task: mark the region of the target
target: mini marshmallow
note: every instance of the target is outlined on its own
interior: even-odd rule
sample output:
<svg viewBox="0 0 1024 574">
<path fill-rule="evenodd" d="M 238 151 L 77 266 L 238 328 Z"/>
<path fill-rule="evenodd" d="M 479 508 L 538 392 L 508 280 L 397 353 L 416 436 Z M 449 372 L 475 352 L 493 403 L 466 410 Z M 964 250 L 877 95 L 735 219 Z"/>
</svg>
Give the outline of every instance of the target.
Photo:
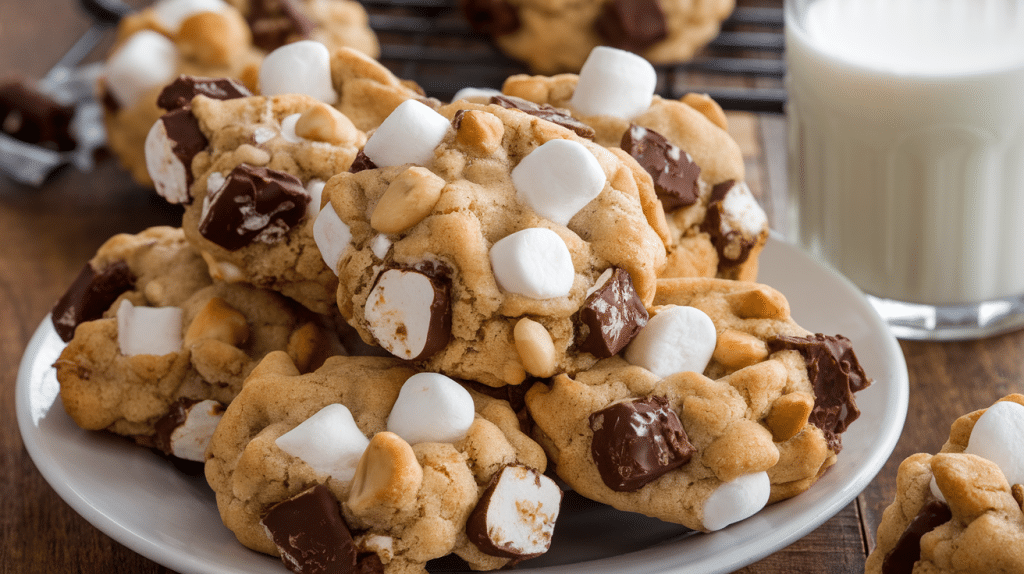
<svg viewBox="0 0 1024 574">
<path fill-rule="evenodd" d="M 319 213 L 321 209 L 322 195 L 326 182 L 319 179 L 311 179 L 305 186 L 306 190 L 310 197 L 310 202 L 307 207 L 311 221 L 315 221 L 315 218 Z"/>
<path fill-rule="evenodd" d="M 127 356 L 146 354 L 151 355 L 164 355 L 180 351 L 182 346 L 182 334 L 183 310 L 177 307 L 152 307 L 134 306 L 129 300 L 123 300 L 118 308 L 116 315 L 118 326 L 118 343 L 121 354 Z"/>
<path fill-rule="evenodd" d="M 711 359 L 717 340 L 717 331 L 710 317 L 700 310 L 693 307 L 672 305 L 664 308 L 651 318 L 645 326 L 626 348 L 625 357 L 629 363 L 642 367 L 663 378 L 676 373 L 689 371 L 702 373 Z"/>
<path fill-rule="evenodd" d="M 567 295 L 572 287 L 575 277 L 575 271 L 570 253 L 562 238 L 555 232 L 545 228 L 528 228 L 505 237 L 495 243 L 490 249 L 489 256 L 493 272 L 498 285 L 504 290 L 536 299 L 547 299 Z"/>
<path fill-rule="evenodd" d="M 371 241 L 370 246 L 372 252 L 377 259 L 384 260 L 392 245 L 391 239 L 386 234 L 377 234 Z"/>
<path fill-rule="evenodd" d="M 770 480 L 766 472 L 760 472 L 740 476 L 732 481 L 721 484 L 706 500 L 703 507 L 703 525 L 709 531 L 717 531 L 733 523 L 738 522 L 752 516 L 765 507 L 769 499 L 771 487 Z"/>
<path fill-rule="evenodd" d="M 464 438 L 475 418 L 475 409 L 473 399 L 468 391 L 452 379 L 437 373 L 423 372 L 411 376 L 404 384 L 388 418 L 387 429 L 398 435 L 411 445 L 426 442 L 436 442 L 453 443 Z"/>
<path fill-rule="evenodd" d="M 296 134 L 295 128 L 298 121 L 302 114 L 297 113 L 284 117 L 281 122 L 281 134 L 282 138 L 291 143 L 301 143 L 305 139 Z"/>
<path fill-rule="evenodd" d="M 358 462 L 369 443 L 368 439 L 357 426 L 348 408 L 342 404 L 334 403 L 326 406 L 291 430 L 276 439 L 275 443 L 283 452 L 300 459 L 318 473 L 328 475 L 339 481 L 348 481 L 354 478 Z"/>
<path fill-rule="evenodd" d="M 228 8 L 228 4 L 222 0 L 161 0 L 152 5 L 152 9 L 157 22 L 167 31 L 176 35 L 180 30 L 182 23 L 191 16 L 204 12 L 219 12 Z"/>
<path fill-rule="evenodd" d="M 585 146 L 575 141 L 556 139 L 547 142 L 529 153 L 512 171 L 512 178 L 518 197 L 540 215 L 558 224 L 567 225 L 574 215 L 600 194 L 606 183 L 607 178 L 599 162 Z"/>
<path fill-rule="evenodd" d="M 174 142 L 169 137 L 163 120 L 159 119 L 153 125 L 147 135 L 144 145 L 144 151 L 147 170 L 154 183 L 155 190 L 170 203 L 178 204 L 187 202 L 191 199 L 188 187 L 188 169 L 174 152 Z"/>
<path fill-rule="evenodd" d="M 722 225 L 722 231 L 726 233 L 734 231 L 750 236 L 757 236 L 768 224 L 767 216 L 755 198 L 745 182 L 737 182 L 722 201 L 722 209 L 724 213 Z"/>
<path fill-rule="evenodd" d="M 657 75 L 653 66 L 644 58 L 631 52 L 604 46 L 598 46 L 593 49 L 581 69 L 575 91 L 570 101 L 570 106 L 578 113 L 585 116 L 607 115 L 630 120 L 646 111 L 651 104 L 657 82 Z"/>
<path fill-rule="evenodd" d="M 262 95 L 267 96 L 295 93 L 305 94 L 332 106 L 338 99 L 338 95 L 333 86 L 331 74 L 330 52 L 326 46 L 321 43 L 310 40 L 302 40 L 277 48 L 265 57 L 259 72 L 259 88 Z"/>
<path fill-rule="evenodd" d="M 216 428 L 224 413 L 224 406 L 216 400 L 203 400 L 189 407 L 184 422 L 172 431 L 170 435 L 170 446 L 173 455 L 181 459 L 201 462 L 205 462 L 205 451 Z"/>
<path fill-rule="evenodd" d="M 327 266 L 337 274 L 341 257 L 351 244 L 352 234 L 348 225 L 338 216 L 330 202 L 328 202 L 320 212 L 313 224 L 313 232 L 314 240 Z"/>
<path fill-rule="evenodd" d="M 501 91 L 489 88 L 464 87 L 455 93 L 451 101 L 454 102 L 462 100 L 480 104 L 489 104 L 492 97 L 498 95 L 502 95 Z"/>
<path fill-rule="evenodd" d="M 406 164 L 428 165 L 433 159 L 435 150 L 447 133 L 450 127 L 449 120 L 421 102 L 414 100 L 406 100 L 395 109 L 373 133 L 365 144 L 363 152 L 378 167 L 396 166 Z"/>
<path fill-rule="evenodd" d="M 976 422 L 964 452 L 982 457 L 998 465 L 1010 485 L 1024 484 L 1024 406 L 1011 401 L 999 401 L 988 408 Z M 941 500 L 946 501 L 933 478 L 931 484 L 933 494 Z"/>
<path fill-rule="evenodd" d="M 142 30 L 134 34 L 109 57 L 105 65 L 106 86 L 123 108 L 132 108 L 143 99 L 146 94 L 155 88 L 164 86 L 171 82 L 176 76 L 178 52 L 172 41 L 159 33 L 149 30 Z"/>
</svg>

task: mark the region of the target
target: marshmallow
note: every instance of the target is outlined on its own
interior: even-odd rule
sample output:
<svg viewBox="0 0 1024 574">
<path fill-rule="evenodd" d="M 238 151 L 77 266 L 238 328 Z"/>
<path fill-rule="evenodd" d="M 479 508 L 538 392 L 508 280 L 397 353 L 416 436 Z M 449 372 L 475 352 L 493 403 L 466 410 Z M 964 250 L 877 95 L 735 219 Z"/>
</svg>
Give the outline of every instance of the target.
<svg viewBox="0 0 1024 574">
<path fill-rule="evenodd" d="M 339 481 L 348 481 L 354 477 L 358 462 L 369 443 L 368 439 L 357 426 L 348 408 L 341 404 L 335 403 L 326 406 L 291 430 L 276 439 L 275 443 L 283 452 L 300 459 L 318 473 L 328 475 Z"/>
<path fill-rule="evenodd" d="M 527 466 L 509 465 L 501 469 L 483 494 L 467 521 L 466 532 L 468 537 L 483 553 L 494 556 L 516 559 L 532 558 L 541 555 L 549 549 L 562 498 L 562 491 L 552 479 Z"/>
<path fill-rule="evenodd" d="M 216 428 L 224 413 L 224 406 L 216 400 L 203 400 L 189 407 L 184 421 L 171 432 L 169 439 L 172 454 L 176 457 L 186 460 L 205 462 L 205 451 Z"/>
<path fill-rule="evenodd" d="M 266 56 L 259 71 L 259 88 L 262 95 L 269 96 L 282 94 L 299 93 L 307 95 L 328 104 L 333 104 L 338 100 L 338 95 L 333 86 L 331 75 L 330 50 L 321 43 L 310 40 L 301 40 L 278 48 Z"/>
<path fill-rule="evenodd" d="M 391 249 L 392 243 L 391 239 L 386 234 L 377 234 L 371 241 L 370 246 L 372 252 L 377 259 L 383 260 Z"/>
<path fill-rule="evenodd" d="M 327 266 L 337 274 L 341 257 L 351 244 L 352 234 L 348 225 L 338 216 L 330 202 L 329 201 L 316 218 L 313 225 L 313 232 L 314 240 Z"/>
<path fill-rule="evenodd" d="M 575 277 L 575 271 L 570 253 L 562 238 L 555 232 L 545 228 L 528 228 L 505 237 L 495 243 L 490 249 L 489 256 L 493 272 L 498 285 L 504 290 L 536 299 L 547 299 L 567 295 L 572 287 Z"/>
<path fill-rule="evenodd" d="M 308 206 L 308 214 L 311 220 L 315 222 L 315 218 L 319 213 L 321 209 L 322 196 L 326 183 L 325 181 L 318 179 L 311 179 L 305 186 L 306 190 L 310 197 L 310 202 Z"/>
<path fill-rule="evenodd" d="M 965 453 L 980 456 L 998 465 L 1010 485 L 1024 484 L 1024 406 L 1011 401 L 999 401 L 987 409 L 977 421 L 972 430 Z M 931 487 L 933 494 L 942 501 L 946 500 L 932 477 Z"/>
<path fill-rule="evenodd" d="M 604 46 L 600 46 L 593 49 L 581 69 L 575 91 L 570 101 L 570 106 L 580 114 L 587 116 L 605 115 L 630 120 L 646 111 L 650 107 L 657 82 L 657 74 L 652 65 L 642 57 L 627 51 Z"/>
<path fill-rule="evenodd" d="M 191 16 L 204 12 L 218 12 L 229 8 L 228 4 L 222 0 L 161 0 L 152 5 L 152 9 L 157 22 L 167 31 L 176 35 L 180 30 L 182 23 Z"/>
<path fill-rule="evenodd" d="M 151 307 L 135 306 L 126 299 L 121 302 L 116 313 L 118 328 L 118 343 L 121 354 L 127 356 L 146 354 L 151 355 L 164 355 L 180 351 L 182 347 L 182 333 L 183 311 L 177 307 Z"/>
<path fill-rule="evenodd" d="M 745 182 L 737 182 L 729 190 L 722 201 L 722 229 L 723 235 L 734 231 L 750 236 L 758 236 L 768 224 L 767 215 L 757 201 Z"/>
<path fill-rule="evenodd" d="M 575 141 L 556 139 L 547 142 L 529 153 L 512 171 L 511 175 L 518 197 L 541 216 L 561 225 L 567 225 L 574 215 L 599 195 L 604 188 L 607 179 L 603 169 L 593 154 L 583 145 Z"/>
<path fill-rule="evenodd" d="M 709 531 L 715 531 L 754 515 L 768 503 L 771 487 L 770 480 L 766 472 L 759 472 L 740 476 L 732 481 L 721 484 L 706 500 L 703 507 L 703 525 Z"/>
<path fill-rule="evenodd" d="M 304 139 L 296 134 L 296 125 L 302 114 L 297 113 L 284 117 L 281 122 L 281 137 L 289 143 L 301 143 Z"/>
<path fill-rule="evenodd" d="M 449 288 L 447 283 L 414 269 L 394 268 L 382 272 L 368 297 L 364 310 L 367 327 L 381 346 L 393 355 L 406 360 L 419 360 L 431 356 L 445 347 L 450 340 L 451 330 L 451 312 Z"/>
<path fill-rule="evenodd" d="M 364 146 L 363 153 L 378 167 L 396 166 L 410 163 L 425 166 L 433 160 L 435 150 L 447 133 L 450 127 L 449 120 L 421 102 L 414 100 L 406 100 L 395 109 L 373 133 Z"/>
<path fill-rule="evenodd" d="M 626 348 L 625 357 L 629 363 L 642 367 L 663 378 L 676 373 L 689 371 L 702 373 L 710 360 L 717 342 L 717 331 L 711 319 L 702 311 L 693 307 L 672 305 L 664 308 L 654 315 Z"/>
<path fill-rule="evenodd" d="M 159 33 L 149 30 L 141 30 L 133 35 L 110 56 L 105 65 L 106 85 L 116 100 L 125 108 L 132 108 L 143 99 L 147 93 L 156 88 L 167 85 L 176 77 L 178 51 L 172 41 Z"/>
<path fill-rule="evenodd" d="M 144 151 L 147 169 L 156 191 L 169 202 L 177 204 L 186 203 L 191 199 L 189 191 L 189 170 L 175 152 L 175 142 L 169 135 L 164 121 L 160 119 L 153 124 L 147 135 L 144 145 Z"/>
<path fill-rule="evenodd" d="M 451 101 L 454 102 L 462 100 L 480 104 L 489 104 L 492 96 L 502 95 L 502 92 L 496 89 L 486 88 L 464 87 L 455 93 Z"/>
<path fill-rule="evenodd" d="M 424 372 L 413 375 L 404 384 L 388 418 L 387 429 L 398 435 L 411 445 L 426 442 L 440 442 L 453 443 L 464 438 L 475 418 L 475 406 L 470 393 L 454 380 L 437 373 Z"/>
</svg>

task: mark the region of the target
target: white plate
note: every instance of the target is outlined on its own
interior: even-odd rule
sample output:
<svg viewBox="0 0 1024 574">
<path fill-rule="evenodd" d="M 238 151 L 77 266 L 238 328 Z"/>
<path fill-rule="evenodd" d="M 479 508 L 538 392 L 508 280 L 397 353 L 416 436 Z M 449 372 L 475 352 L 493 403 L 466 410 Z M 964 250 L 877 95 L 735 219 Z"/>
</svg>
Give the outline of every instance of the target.
<svg viewBox="0 0 1024 574">
<path fill-rule="evenodd" d="M 841 510 L 866 487 L 889 457 L 902 430 L 908 403 L 907 371 L 901 349 L 877 314 L 854 286 L 801 251 L 773 236 L 761 257 L 761 281 L 777 288 L 789 299 L 795 320 L 810 331 L 848 336 L 873 385 L 856 396 L 862 415 L 843 436 L 844 447 L 836 465 L 804 494 L 769 507 L 753 517 L 713 534 L 688 534 L 683 528 L 568 496 L 551 552 L 521 565 L 518 569 L 545 572 L 716 574 L 737 570 L 795 542 Z M 148 450 L 131 446 L 125 441 L 105 434 L 82 431 L 68 418 L 60 402 L 53 364 L 63 346 L 47 318 L 35 333 L 23 357 L 17 381 L 17 414 L 23 441 L 42 475 L 64 500 L 93 525 L 127 547 L 182 574 L 282 574 L 287 571 L 278 560 L 244 549 L 220 522 L 212 494 L 201 478 L 184 476 Z"/>
</svg>

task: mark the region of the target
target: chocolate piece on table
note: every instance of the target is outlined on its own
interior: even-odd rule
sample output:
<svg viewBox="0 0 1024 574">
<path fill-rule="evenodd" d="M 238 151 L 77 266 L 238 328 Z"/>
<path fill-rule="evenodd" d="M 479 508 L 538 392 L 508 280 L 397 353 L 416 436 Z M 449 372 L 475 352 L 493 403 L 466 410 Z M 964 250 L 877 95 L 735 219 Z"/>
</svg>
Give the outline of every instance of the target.
<svg viewBox="0 0 1024 574">
<path fill-rule="evenodd" d="M 605 484 L 614 491 L 635 491 L 668 472 L 689 462 L 695 450 L 689 441 L 678 415 L 670 408 L 667 397 L 655 396 L 616 403 L 590 415 L 590 426 L 593 432 L 591 450 L 594 461 Z"/>
<path fill-rule="evenodd" d="M 452 320 L 449 269 L 442 265 L 426 262 L 412 267 L 390 267 L 379 274 L 367 300 L 364 314 L 370 330 L 381 346 L 395 356 L 408 360 L 423 360 L 444 349 L 450 340 Z M 411 324 L 411 318 L 425 319 L 425 324 Z M 410 308 L 414 304 L 425 304 L 427 309 Z M 409 299 L 415 296 L 415 303 Z M 429 297 L 419 297 L 429 293 Z"/>
<path fill-rule="evenodd" d="M 549 549 L 562 498 L 562 492 L 555 482 L 534 469 L 521 465 L 507 465 L 495 474 L 467 520 L 466 527 L 467 536 L 481 552 L 493 556 L 511 559 L 515 562 L 541 555 Z"/>
<path fill-rule="evenodd" d="M 739 183 L 734 180 L 728 180 L 713 186 L 705 219 L 701 225 L 701 231 L 707 232 L 719 256 L 719 269 L 739 265 L 747 261 L 751 251 L 758 241 L 758 236 L 747 236 L 742 231 L 736 230 L 725 231 L 723 226 L 724 212 L 724 201 L 726 197 Z"/>
<path fill-rule="evenodd" d="M 871 385 L 853 350 L 850 340 L 842 335 L 828 336 L 819 333 L 808 337 L 774 336 L 767 340 L 769 353 L 792 349 L 800 352 L 806 362 L 808 375 L 815 392 L 815 403 L 808 420 L 822 431 L 831 450 L 837 454 L 842 448 L 841 435 L 860 414 L 853 394 Z"/>
<path fill-rule="evenodd" d="M 514 32 L 520 28 L 521 23 L 516 9 L 505 0 L 461 0 L 461 7 L 466 18 L 474 30 L 482 34 L 497 36 L 508 34 Z"/>
<path fill-rule="evenodd" d="M 249 12 L 246 17 L 252 33 L 253 43 L 261 49 L 269 52 L 293 40 L 308 38 L 315 28 L 313 21 L 305 15 L 293 0 L 253 0 L 250 4 Z"/>
<path fill-rule="evenodd" d="M 357 153 L 350 167 L 349 171 L 352 173 L 357 173 L 364 170 L 377 169 L 377 167 L 364 152 L 361 148 Z"/>
<path fill-rule="evenodd" d="M 548 104 L 540 105 L 522 98 L 506 95 L 496 95 L 491 98 L 490 103 L 500 105 L 505 108 L 518 110 L 569 129 L 581 137 L 592 140 L 595 136 L 595 131 L 591 127 L 576 119 L 566 110 L 554 107 Z"/>
<path fill-rule="evenodd" d="M 597 32 L 606 40 L 605 44 L 617 48 L 640 53 L 668 36 L 665 14 L 656 0 L 612 0 L 605 3 L 601 12 L 594 24 Z"/>
<path fill-rule="evenodd" d="M 304 218 L 311 198 L 299 179 L 287 173 L 265 168 L 241 164 L 232 170 L 222 187 L 207 197 L 208 209 L 204 205 L 204 212 L 199 227 L 200 235 L 228 250 L 235 251 L 255 241 L 272 243 L 282 240 L 286 234 Z"/>
<path fill-rule="evenodd" d="M 10 81 L 0 85 L 0 131 L 18 140 L 62 152 L 74 150 L 77 144 L 71 132 L 71 122 L 74 115 L 74 107 L 63 105 L 21 81 Z"/>
<path fill-rule="evenodd" d="M 157 104 L 160 108 L 169 111 L 188 106 L 196 95 L 202 95 L 219 100 L 226 100 L 251 96 L 253 94 L 243 85 L 232 78 L 208 78 L 182 75 L 164 88 L 158 96 Z"/>
<path fill-rule="evenodd" d="M 294 497 L 271 507 L 260 521 L 280 551 L 282 561 L 291 571 L 300 574 L 350 573 L 355 571 L 357 562 L 356 550 L 349 530 L 340 513 L 338 503 L 325 485 L 319 484 Z"/>
<path fill-rule="evenodd" d="M 620 268 L 614 268 L 605 282 L 597 287 L 586 299 L 580 311 L 580 322 L 587 327 L 587 333 L 580 345 L 580 349 L 601 358 L 611 357 L 623 349 L 636 335 L 649 319 L 649 314 L 636 292 L 628 272 Z"/>
<path fill-rule="evenodd" d="M 634 158 L 652 177 L 656 193 L 667 212 L 694 204 L 699 196 L 698 178 L 701 170 L 689 154 L 673 144 L 660 134 L 647 128 L 631 124 L 624 134 L 619 146 Z"/>
<path fill-rule="evenodd" d="M 886 556 L 882 566 L 882 574 L 911 574 L 915 564 L 920 558 L 921 550 L 920 545 L 922 536 L 952 519 L 952 513 L 947 504 L 938 500 L 931 500 L 923 506 L 917 515 L 912 519 L 892 550 Z"/>
<path fill-rule="evenodd" d="M 56 303 L 51 312 L 51 320 L 58 334 L 64 342 L 68 342 L 73 338 L 75 329 L 80 323 L 101 318 L 119 296 L 133 287 L 137 279 L 124 261 L 117 261 L 97 271 L 88 262 L 73 283 Z"/>
</svg>

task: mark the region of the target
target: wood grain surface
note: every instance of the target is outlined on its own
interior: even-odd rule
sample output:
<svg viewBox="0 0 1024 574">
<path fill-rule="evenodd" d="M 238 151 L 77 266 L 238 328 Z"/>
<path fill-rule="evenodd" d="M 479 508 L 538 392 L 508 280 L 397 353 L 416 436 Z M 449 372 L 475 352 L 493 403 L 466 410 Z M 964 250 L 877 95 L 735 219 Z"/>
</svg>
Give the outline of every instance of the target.
<svg viewBox="0 0 1024 574">
<path fill-rule="evenodd" d="M 0 177 L 0 442 L 0 573 L 18 574 L 79 572 L 85 574 L 120 572 L 147 574 L 169 570 L 131 551 L 101 533 L 65 504 L 37 471 L 20 438 L 15 417 L 14 388 L 19 362 L 30 337 L 55 301 L 103 241 L 117 232 L 136 232 L 155 224 L 180 224 L 180 210 L 167 205 L 150 191 L 137 186 L 108 158 L 89 174 L 67 168 L 38 189 L 20 185 Z M 893 500 L 897 465 L 914 452 L 936 452 L 947 438 L 950 423 L 963 413 L 985 407 L 1010 392 L 1023 392 L 1024 334 L 1019 332 L 979 341 L 956 343 L 901 343 L 908 365 L 911 390 L 906 426 L 894 453 L 878 476 L 855 501 L 800 541 L 742 570 L 746 574 L 790 573 L 844 574 L 861 572 L 883 509 Z M 74 0 L 5 1 L 0 23 L 0 79 L 15 74 L 40 78 L 90 25 Z M 787 226 L 781 206 L 785 198 L 785 118 L 731 112 L 731 130 L 745 152 L 749 181 L 779 230 Z"/>
</svg>

